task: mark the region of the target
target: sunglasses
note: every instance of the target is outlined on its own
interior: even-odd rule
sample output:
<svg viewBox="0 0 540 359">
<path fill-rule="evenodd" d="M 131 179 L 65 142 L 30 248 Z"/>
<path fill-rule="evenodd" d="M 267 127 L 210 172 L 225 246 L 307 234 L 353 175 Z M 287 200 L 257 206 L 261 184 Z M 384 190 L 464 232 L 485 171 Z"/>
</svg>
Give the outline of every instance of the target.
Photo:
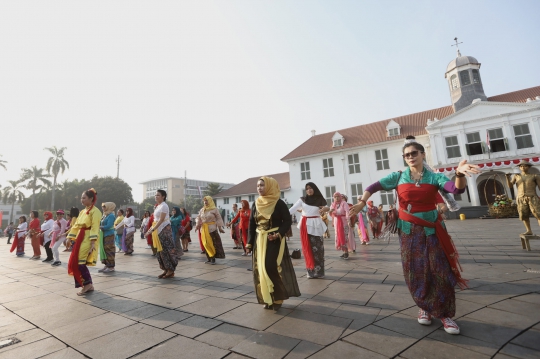
<svg viewBox="0 0 540 359">
<path fill-rule="evenodd" d="M 412 158 L 417 157 L 420 151 L 416 150 L 415 151 L 407 152 L 409 153 L 405 153 L 401 156 L 404 158 Z"/>
</svg>

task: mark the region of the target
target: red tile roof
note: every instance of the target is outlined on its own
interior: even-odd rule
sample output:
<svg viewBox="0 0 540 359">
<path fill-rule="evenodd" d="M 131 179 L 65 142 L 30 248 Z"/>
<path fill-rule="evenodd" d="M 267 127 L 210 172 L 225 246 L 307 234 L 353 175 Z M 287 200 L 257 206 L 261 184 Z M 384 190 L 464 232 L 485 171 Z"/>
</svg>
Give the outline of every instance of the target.
<svg viewBox="0 0 540 359">
<path fill-rule="evenodd" d="M 231 197 L 250 194 L 255 194 L 258 192 L 256 191 L 257 181 L 263 176 L 257 176 L 245 180 L 242 182 L 226 190 L 221 192 L 214 196 L 214 198 L 218 198 Z M 267 175 L 267 177 L 271 177 L 275 179 L 278 183 L 281 190 L 286 190 L 290 189 L 290 181 L 289 172 L 280 173 L 271 175 Z"/>
<path fill-rule="evenodd" d="M 428 134 L 425 129 L 428 119 L 432 119 L 436 118 L 441 119 L 454 113 L 452 106 L 447 106 L 430 110 L 398 117 L 335 131 L 314 136 L 310 138 L 280 160 L 284 161 L 316 154 L 351 148 L 400 139 L 404 139 L 408 135 L 418 136 Z M 527 98 L 534 98 L 540 95 L 540 86 L 499 95 L 488 98 L 488 101 L 497 102 L 518 102 L 525 103 Z M 401 125 L 401 135 L 389 137 L 387 136 L 386 125 L 392 120 Z M 344 137 L 344 145 L 337 148 L 332 148 L 332 138 L 337 131 Z"/>
</svg>

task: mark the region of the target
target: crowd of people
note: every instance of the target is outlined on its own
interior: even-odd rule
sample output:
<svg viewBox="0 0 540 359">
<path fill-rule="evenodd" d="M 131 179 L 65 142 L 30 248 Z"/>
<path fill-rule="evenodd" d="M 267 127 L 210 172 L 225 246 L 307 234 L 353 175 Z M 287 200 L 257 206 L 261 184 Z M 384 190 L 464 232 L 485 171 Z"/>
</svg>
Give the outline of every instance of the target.
<svg viewBox="0 0 540 359">
<path fill-rule="evenodd" d="M 259 195 L 251 207 L 247 201 L 242 201 L 240 210 L 236 204 L 225 223 L 211 196 L 206 196 L 194 224 L 202 254 L 206 255 L 206 264 L 215 265 L 217 260 L 226 258 L 221 236 L 228 227 L 235 249 L 243 249 L 242 256 L 251 256 L 254 285 L 257 301 L 267 309 L 277 311 L 289 297 L 301 296 L 287 243 L 293 219 L 301 212 L 298 225 L 308 279 L 325 278 L 324 238 L 329 238 L 329 221 L 333 223 L 335 248 L 343 254 L 339 257 L 346 261 L 356 250 L 355 225 L 362 245 L 370 242 L 368 226 L 374 239 L 390 228 L 398 232 L 405 281 L 411 294 L 419 309 L 418 322 L 423 325 L 431 325 L 432 317 L 439 318 L 448 334 L 459 334 L 459 328 L 452 318 L 455 314 L 456 306 L 454 287 L 466 288 L 468 282 L 461 277 L 458 254 L 452 241 L 445 228 L 441 213 L 445 204 L 439 192 L 456 194 L 463 193 L 466 186 L 466 176 L 479 172 L 478 167 L 461 161 L 456 170 L 456 179 L 452 182 L 444 175 L 435 173 L 424 167 L 425 152 L 423 146 L 413 141 L 408 141 L 403 148 L 403 157 L 408 165 L 405 170 L 392 173 L 367 187 L 355 205 L 349 203 L 347 196 L 338 192 L 334 193 L 332 203 L 328 203 L 314 182 L 305 184 L 305 194 L 290 207 L 280 198 L 280 189 L 276 179 L 262 176 L 257 183 L 257 191 Z M 132 208 L 115 212 L 116 205 L 111 202 L 103 202 L 100 210 L 96 207 L 97 191 L 91 188 L 81 195 L 82 210 L 73 207 L 65 218 L 64 210 L 58 210 L 54 219 L 52 212 L 44 212 L 42 224 L 36 211 L 31 211 L 28 224 L 26 216 L 20 216 L 18 227 L 12 226 L 13 242 L 11 249 L 19 258 L 25 255 L 25 238 L 29 239 L 33 252 L 31 260 L 41 260 L 41 247 L 45 248 L 46 258 L 42 261 L 55 266 L 60 266 L 59 248 L 63 243 L 71 253 L 67 266 L 69 274 L 73 276 L 79 297 L 95 290 L 88 266 L 95 266 L 99 259 L 104 266 L 99 273 L 115 272 L 115 257 L 119 252 L 130 257 L 134 252 L 133 242 L 137 226 Z M 140 223 L 141 239 L 145 239 L 162 272 L 158 277 L 164 279 L 174 277 L 178 262 L 189 249 L 187 245 L 191 242 L 192 218 L 185 208 L 168 208 L 166 190 L 156 190 L 154 212 L 146 211 Z M 392 204 L 386 213 L 368 198 L 380 190 L 388 191 L 397 190 L 397 209 Z"/>
</svg>

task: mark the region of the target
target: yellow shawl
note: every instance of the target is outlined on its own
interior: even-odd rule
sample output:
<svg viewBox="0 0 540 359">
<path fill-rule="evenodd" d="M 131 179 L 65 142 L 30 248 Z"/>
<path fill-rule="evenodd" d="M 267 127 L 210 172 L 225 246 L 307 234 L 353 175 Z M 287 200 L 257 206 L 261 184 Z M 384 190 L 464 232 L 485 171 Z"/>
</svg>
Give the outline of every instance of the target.
<svg viewBox="0 0 540 359">
<path fill-rule="evenodd" d="M 211 196 L 205 196 L 204 199 L 206 199 L 208 203 L 208 205 L 204 205 L 204 207 L 203 207 L 205 212 L 216 208 L 215 204 Z"/>
<path fill-rule="evenodd" d="M 280 198 L 281 193 L 278 182 L 273 178 L 264 176 L 259 179 L 264 181 L 265 185 L 265 191 L 264 195 L 258 197 L 256 201 L 256 206 L 257 212 L 267 219 L 270 219 L 272 214 L 274 211 L 277 202 Z"/>
</svg>

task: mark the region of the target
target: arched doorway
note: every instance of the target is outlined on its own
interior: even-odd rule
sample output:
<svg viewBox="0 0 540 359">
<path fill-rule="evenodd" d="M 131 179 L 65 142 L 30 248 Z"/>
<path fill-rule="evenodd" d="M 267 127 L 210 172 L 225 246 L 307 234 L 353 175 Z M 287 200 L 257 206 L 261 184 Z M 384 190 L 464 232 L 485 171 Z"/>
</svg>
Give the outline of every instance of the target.
<svg viewBox="0 0 540 359">
<path fill-rule="evenodd" d="M 481 181 L 478 185 L 478 192 L 480 199 L 481 205 L 486 205 L 491 204 L 495 201 L 495 196 L 498 195 L 505 194 L 504 186 L 496 179 L 490 178 Z M 487 201 L 485 200 L 487 195 Z"/>
</svg>

